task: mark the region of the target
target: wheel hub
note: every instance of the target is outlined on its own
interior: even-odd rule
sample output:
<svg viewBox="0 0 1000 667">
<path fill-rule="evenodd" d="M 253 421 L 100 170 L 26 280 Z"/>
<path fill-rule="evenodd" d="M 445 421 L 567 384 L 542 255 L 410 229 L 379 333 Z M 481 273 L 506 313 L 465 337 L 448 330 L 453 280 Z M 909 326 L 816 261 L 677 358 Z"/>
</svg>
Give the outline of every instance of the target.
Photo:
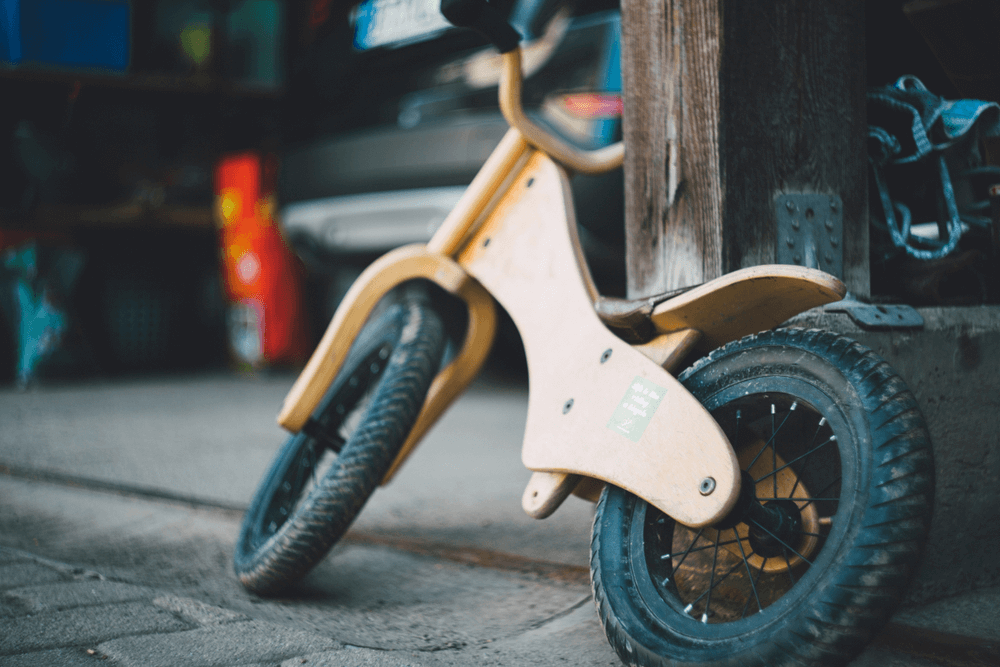
<svg viewBox="0 0 1000 667">
<path fill-rule="evenodd" d="M 723 541 L 724 547 L 737 557 L 746 556 L 750 565 L 770 573 L 784 571 L 801 563 L 804 556 L 807 560 L 818 546 L 819 518 L 815 503 L 810 502 L 811 495 L 805 483 L 777 454 L 764 456 L 759 455 L 768 446 L 762 439 L 738 452 L 742 470 L 740 494 L 734 507 L 726 517 L 704 531 L 705 539 Z M 734 542 L 737 535 L 743 545 Z"/>
<path fill-rule="evenodd" d="M 778 499 L 761 504 L 755 500 L 748 510 L 749 541 L 754 553 L 767 558 L 788 555 L 789 548 L 800 545 L 802 534 L 802 514 L 795 502 L 785 499 Z"/>
</svg>

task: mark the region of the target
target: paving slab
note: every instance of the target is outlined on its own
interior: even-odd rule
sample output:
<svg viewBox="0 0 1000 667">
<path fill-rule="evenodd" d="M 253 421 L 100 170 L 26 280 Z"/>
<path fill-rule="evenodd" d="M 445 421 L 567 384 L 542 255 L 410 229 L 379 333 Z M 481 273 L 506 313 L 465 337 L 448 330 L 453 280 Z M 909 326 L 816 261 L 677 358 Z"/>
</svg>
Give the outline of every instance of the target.
<svg viewBox="0 0 1000 667">
<path fill-rule="evenodd" d="M 91 579 L 82 581 L 62 582 L 20 588 L 3 591 L 2 597 L 21 604 L 32 613 L 62 610 L 71 608 L 150 599 L 156 594 L 149 588 L 118 582 Z"/>
<path fill-rule="evenodd" d="M 940 600 L 923 605 L 903 608 L 896 613 L 895 620 L 911 625 L 931 628 L 940 631 L 1000 641 L 1000 586 L 974 590 L 961 595 Z"/>
<path fill-rule="evenodd" d="M 0 658 L 0 663 L 5 667 L 107 667 L 106 663 L 97 654 L 88 654 L 85 648 L 63 648 L 43 651 L 25 653 L 17 655 L 7 656 Z"/>
<path fill-rule="evenodd" d="M 161 595 L 153 600 L 153 605 L 178 615 L 189 622 L 200 626 L 213 625 L 252 620 L 247 616 L 236 612 L 211 605 L 189 598 L 170 595 Z"/>
<path fill-rule="evenodd" d="M 60 486 L 0 477 L 0 495 L 7 494 L 7 511 L 0 513 L 0 540 L 17 540 L 19 531 L 4 531 L 9 522 L 38 526 L 44 555 L 76 562 L 69 570 L 98 569 L 108 579 L 145 585 L 167 595 L 193 599 L 257 619 L 316 633 L 363 648 L 387 651 L 418 652 L 425 664 L 463 664 L 469 650 L 542 627 L 582 604 L 577 632 L 562 639 L 571 643 L 582 667 L 610 664 L 615 656 L 603 637 L 590 598 L 586 576 L 567 583 L 536 574 L 498 570 L 504 561 L 495 559 L 494 567 L 479 567 L 400 551 L 384 546 L 341 544 L 307 579 L 283 598 L 268 600 L 251 595 L 237 583 L 231 569 L 232 546 L 239 520 L 238 516 Z M 544 665 L 554 649 L 517 664 Z"/>
<path fill-rule="evenodd" d="M 255 663 L 275 663 L 293 656 L 324 651 L 340 645 L 333 640 L 319 635 L 265 622 L 254 621 L 201 628 L 177 633 L 149 635 L 122 638 L 100 644 L 96 649 L 117 667 L 225 667 Z"/>
<path fill-rule="evenodd" d="M 0 546 L 0 565 L 5 565 L 11 563 L 20 562 L 28 560 L 33 560 L 26 554 L 18 550 L 7 549 Z"/>
<path fill-rule="evenodd" d="M 875 645 L 870 647 L 856 659 L 850 663 L 850 667 L 941 667 L 942 662 L 916 657 L 909 653 L 903 653 L 880 646 Z M 964 663 L 954 663 L 960 665 Z"/>
<path fill-rule="evenodd" d="M 292 613 L 300 624 L 354 646 L 386 650 L 452 651 L 519 634 L 558 617 L 590 597 L 589 586 L 577 584 L 572 585 L 402 553 L 390 549 L 345 545 L 339 547 L 283 599 L 249 607 L 237 598 L 230 602 L 238 609 L 258 617 L 277 621 Z M 596 613 L 590 620 L 597 627 Z"/>
<path fill-rule="evenodd" d="M 121 636 L 157 632 L 175 632 L 188 629 L 190 625 L 182 622 L 174 615 L 145 603 L 131 603 L 80 608 L 56 612 L 49 612 L 4 620 L 6 633 L 0 634 L 0 655 L 8 655 L 61 647 L 78 646 L 97 643 Z"/>
<path fill-rule="evenodd" d="M 39 583 L 65 581 L 65 576 L 58 571 L 33 561 L 23 561 L 0 565 L 0 590 L 16 588 Z"/>
<path fill-rule="evenodd" d="M 0 598 L 0 618 L 19 616 L 25 615 L 29 613 L 29 610 L 17 601 Z"/>
<path fill-rule="evenodd" d="M 409 652 L 390 652 L 347 646 L 339 650 L 296 657 L 283 661 L 280 667 L 420 667 L 425 664 L 421 660 L 421 654 Z"/>
</svg>

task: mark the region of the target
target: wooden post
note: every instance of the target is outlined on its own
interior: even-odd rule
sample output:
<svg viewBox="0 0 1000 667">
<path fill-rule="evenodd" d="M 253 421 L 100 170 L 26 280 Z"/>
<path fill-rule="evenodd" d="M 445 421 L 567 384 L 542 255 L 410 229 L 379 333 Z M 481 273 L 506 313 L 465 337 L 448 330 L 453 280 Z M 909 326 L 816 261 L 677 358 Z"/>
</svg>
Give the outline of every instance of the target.
<svg viewBox="0 0 1000 667">
<path fill-rule="evenodd" d="M 863 296 L 869 294 L 865 96 L 864 3 L 854 0 L 623 0 L 623 61 L 626 209 L 626 250 L 629 297 L 638 297 L 700 283 L 739 268 L 778 261 L 778 235 L 777 198 L 789 194 L 816 194 L 837 197 L 842 223 L 843 278 L 852 292 Z"/>
</svg>

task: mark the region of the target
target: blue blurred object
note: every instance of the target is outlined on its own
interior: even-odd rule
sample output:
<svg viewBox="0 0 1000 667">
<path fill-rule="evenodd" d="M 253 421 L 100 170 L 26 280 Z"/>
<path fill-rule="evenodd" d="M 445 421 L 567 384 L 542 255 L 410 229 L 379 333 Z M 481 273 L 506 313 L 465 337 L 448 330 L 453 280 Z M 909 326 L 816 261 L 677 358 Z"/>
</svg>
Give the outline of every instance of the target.
<svg viewBox="0 0 1000 667">
<path fill-rule="evenodd" d="M 0 0 L 0 59 L 15 63 L 21 62 L 21 54 L 19 0 Z"/>
<path fill-rule="evenodd" d="M 102 69 L 123 72 L 128 67 L 130 46 L 130 12 L 128 2 L 122 0 L 0 0 L 0 58 L 14 64 L 33 62 L 64 66 Z"/>
<path fill-rule="evenodd" d="M 24 387 L 30 383 L 40 363 L 58 349 L 67 326 L 67 318 L 64 312 L 54 304 L 49 287 L 40 285 L 38 279 L 38 248 L 33 242 L 19 248 L 10 250 L 4 256 L 4 267 L 13 274 L 13 294 L 16 312 L 17 348 L 17 381 L 19 386 Z"/>
</svg>

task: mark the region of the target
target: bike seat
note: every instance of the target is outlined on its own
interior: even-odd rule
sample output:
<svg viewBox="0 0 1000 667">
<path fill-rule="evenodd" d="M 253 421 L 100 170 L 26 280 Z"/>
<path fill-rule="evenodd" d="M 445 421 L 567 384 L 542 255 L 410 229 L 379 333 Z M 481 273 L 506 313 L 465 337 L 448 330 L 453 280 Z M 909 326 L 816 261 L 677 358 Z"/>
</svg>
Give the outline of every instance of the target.
<svg viewBox="0 0 1000 667">
<path fill-rule="evenodd" d="M 651 317 L 656 306 L 697 286 L 692 286 L 669 291 L 649 297 L 637 299 L 625 299 L 614 297 L 599 296 L 594 305 L 595 310 L 602 322 L 617 335 L 624 340 L 631 343 L 639 343 L 648 341 L 656 334 Z"/>
<path fill-rule="evenodd" d="M 595 310 L 604 324 L 627 343 L 642 343 L 651 340 L 657 332 L 666 332 L 689 328 L 702 332 L 699 348 L 709 350 L 746 335 L 778 326 L 790 317 L 811 308 L 842 299 L 846 292 L 844 284 L 833 276 L 814 269 L 788 265 L 761 265 L 738 270 L 697 286 L 684 288 L 641 299 L 629 300 L 600 296 L 595 303 Z"/>
</svg>

